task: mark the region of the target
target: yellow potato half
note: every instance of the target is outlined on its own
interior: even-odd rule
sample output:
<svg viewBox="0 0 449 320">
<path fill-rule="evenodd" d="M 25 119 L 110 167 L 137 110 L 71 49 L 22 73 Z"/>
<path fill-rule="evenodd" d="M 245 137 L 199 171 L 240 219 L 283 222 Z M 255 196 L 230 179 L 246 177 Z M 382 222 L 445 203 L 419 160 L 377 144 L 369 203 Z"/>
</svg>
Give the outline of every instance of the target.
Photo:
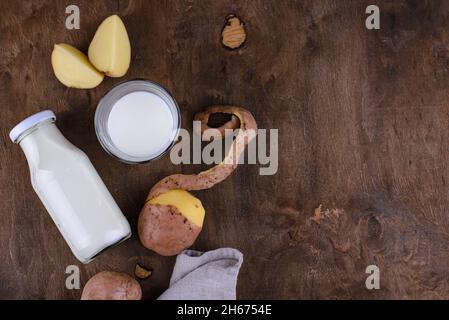
<svg viewBox="0 0 449 320">
<path fill-rule="evenodd" d="M 72 46 L 67 44 L 62 43 L 60 44 L 56 44 L 52 52 L 51 59 L 52 65 L 55 75 L 59 81 L 68 87 L 83 89 L 93 88 L 97 86 L 102 82 L 104 75 L 94 68 L 85 54 Z"/>
<path fill-rule="evenodd" d="M 107 18 L 100 24 L 88 49 L 88 57 L 92 64 L 99 70 L 106 73 L 107 76 L 114 77 L 120 77 L 125 75 L 130 65 L 131 55 L 131 48 L 129 38 L 125 26 L 119 16 L 114 15 Z"/>
</svg>

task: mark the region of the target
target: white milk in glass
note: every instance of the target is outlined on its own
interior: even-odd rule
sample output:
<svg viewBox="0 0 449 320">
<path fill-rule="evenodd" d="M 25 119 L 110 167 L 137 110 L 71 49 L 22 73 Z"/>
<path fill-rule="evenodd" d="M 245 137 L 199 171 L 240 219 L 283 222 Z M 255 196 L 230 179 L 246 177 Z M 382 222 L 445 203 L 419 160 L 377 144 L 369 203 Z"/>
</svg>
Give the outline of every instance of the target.
<svg viewBox="0 0 449 320">
<path fill-rule="evenodd" d="M 105 150 L 117 159 L 129 164 L 140 164 L 157 159 L 168 152 L 177 140 L 181 121 L 179 108 L 175 100 L 170 93 L 158 84 L 145 80 L 132 80 L 119 84 L 111 89 L 99 102 L 95 115 L 95 130 L 100 143 Z"/>
<path fill-rule="evenodd" d="M 69 142 L 61 133 L 54 123 L 55 117 L 51 111 L 44 111 L 28 118 L 23 121 L 11 131 L 10 136 L 12 140 L 20 145 L 27 159 L 31 175 L 31 181 L 34 189 L 76 257 L 83 263 L 87 263 L 104 250 L 130 237 L 131 230 L 128 222 L 85 153 Z"/>
<path fill-rule="evenodd" d="M 135 157 L 143 157 L 150 158 L 155 157 L 163 152 L 169 147 L 173 140 L 174 122 L 172 114 L 166 102 L 160 97 L 150 92 L 142 91 L 136 91 L 123 96 L 114 104 L 110 112 L 108 120 L 108 132 L 112 141 L 117 148 L 126 154 Z"/>
</svg>

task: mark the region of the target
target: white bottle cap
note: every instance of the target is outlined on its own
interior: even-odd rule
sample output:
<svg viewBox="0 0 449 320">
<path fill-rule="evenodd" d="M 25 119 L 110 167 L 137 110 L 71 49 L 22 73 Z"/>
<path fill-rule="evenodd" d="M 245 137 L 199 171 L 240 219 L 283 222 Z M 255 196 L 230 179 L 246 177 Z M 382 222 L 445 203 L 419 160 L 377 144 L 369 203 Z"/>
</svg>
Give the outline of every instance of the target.
<svg viewBox="0 0 449 320">
<path fill-rule="evenodd" d="M 10 131 L 9 136 L 13 143 L 17 143 L 18 138 L 26 131 L 31 128 L 44 121 L 51 119 L 56 120 L 56 117 L 53 111 L 49 110 L 45 110 L 32 115 L 28 117 L 22 121 L 18 124 Z"/>
</svg>

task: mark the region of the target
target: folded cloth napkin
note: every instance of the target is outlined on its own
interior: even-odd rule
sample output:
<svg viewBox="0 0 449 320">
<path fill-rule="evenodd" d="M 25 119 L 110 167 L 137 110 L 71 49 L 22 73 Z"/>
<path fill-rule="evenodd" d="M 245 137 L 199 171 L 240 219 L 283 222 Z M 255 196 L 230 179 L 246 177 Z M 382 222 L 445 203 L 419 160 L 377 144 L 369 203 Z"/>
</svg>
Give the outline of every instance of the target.
<svg viewBox="0 0 449 320">
<path fill-rule="evenodd" d="M 236 286 L 239 270 L 243 261 L 243 255 L 240 251 L 230 248 L 222 248 L 217 250 L 209 251 L 204 253 L 192 250 L 186 250 L 179 254 L 170 280 L 170 287 L 157 299 L 162 300 L 236 300 Z"/>
</svg>

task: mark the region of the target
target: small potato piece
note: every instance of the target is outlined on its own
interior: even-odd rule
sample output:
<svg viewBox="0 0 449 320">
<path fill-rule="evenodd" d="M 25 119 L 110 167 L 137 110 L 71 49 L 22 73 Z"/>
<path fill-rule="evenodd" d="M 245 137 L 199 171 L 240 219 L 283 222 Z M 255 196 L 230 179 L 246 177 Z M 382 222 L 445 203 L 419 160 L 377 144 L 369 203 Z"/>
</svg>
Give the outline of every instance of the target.
<svg viewBox="0 0 449 320">
<path fill-rule="evenodd" d="M 141 288 L 138 282 L 133 278 L 126 274 L 122 273 L 107 271 L 103 271 L 98 273 L 88 280 L 82 292 L 81 300 L 140 300 L 142 296 Z"/>
<path fill-rule="evenodd" d="M 152 270 L 146 268 L 138 264 L 136 264 L 135 269 L 135 276 L 139 279 L 140 279 L 144 280 L 149 278 L 152 274 Z"/>
</svg>

